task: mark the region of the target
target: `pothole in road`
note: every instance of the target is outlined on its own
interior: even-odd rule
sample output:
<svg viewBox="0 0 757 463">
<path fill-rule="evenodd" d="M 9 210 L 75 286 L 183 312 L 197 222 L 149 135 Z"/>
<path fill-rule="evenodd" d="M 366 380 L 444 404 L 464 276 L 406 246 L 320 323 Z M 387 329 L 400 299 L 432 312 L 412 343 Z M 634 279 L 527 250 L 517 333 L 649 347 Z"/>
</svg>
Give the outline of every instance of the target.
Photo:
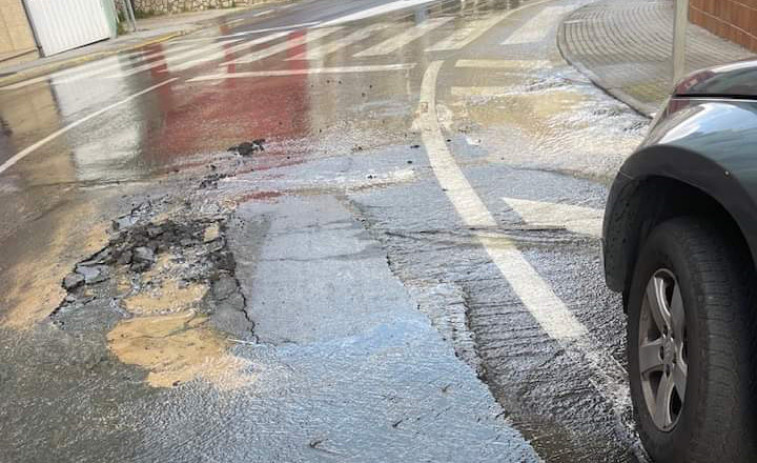
<svg viewBox="0 0 757 463">
<path fill-rule="evenodd" d="M 88 305 L 107 305 L 117 312 L 118 320 L 105 337 L 109 350 L 123 363 L 139 366 L 147 370 L 146 383 L 156 387 L 172 387 L 197 379 L 208 381 L 221 389 L 235 388 L 252 381 L 249 362 L 229 353 L 230 337 L 252 338 L 253 323 L 245 316 L 245 301 L 235 276 L 235 261 L 227 246 L 225 235 L 226 218 L 222 216 L 156 221 L 146 221 L 138 207 L 129 215 L 114 221 L 114 233 L 108 245 L 88 259 L 76 265 L 74 271 L 64 279 L 63 284 L 68 293 L 64 301 L 51 317 L 61 329 L 68 329 L 67 322 Z"/>
</svg>

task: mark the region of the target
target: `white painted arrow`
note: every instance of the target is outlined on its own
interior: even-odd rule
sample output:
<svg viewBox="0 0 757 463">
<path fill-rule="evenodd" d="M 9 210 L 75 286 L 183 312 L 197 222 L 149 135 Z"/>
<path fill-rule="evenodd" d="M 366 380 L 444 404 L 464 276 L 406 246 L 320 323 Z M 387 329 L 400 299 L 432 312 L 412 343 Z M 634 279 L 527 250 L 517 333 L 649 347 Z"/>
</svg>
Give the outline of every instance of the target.
<svg viewBox="0 0 757 463">
<path fill-rule="evenodd" d="M 598 209 L 574 205 L 509 198 L 502 198 L 524 221 L 531 225 L 550 227 L 559 227 L 575 233 L 589 235 L 597 238 L 601 237 L 602 223 L 604 212 Z"/>
</svg>

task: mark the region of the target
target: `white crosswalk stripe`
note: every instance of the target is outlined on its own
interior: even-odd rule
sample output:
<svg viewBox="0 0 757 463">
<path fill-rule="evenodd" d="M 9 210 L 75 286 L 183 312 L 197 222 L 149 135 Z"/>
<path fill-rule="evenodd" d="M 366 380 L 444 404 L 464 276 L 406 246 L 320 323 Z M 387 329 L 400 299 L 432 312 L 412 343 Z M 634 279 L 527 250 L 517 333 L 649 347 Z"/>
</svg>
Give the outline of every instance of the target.
<svg viewBox="0 0 757 463">
<path fill-rule="evenodd" d="M 375 32 L 386 29 L 390 25 L 385 23 L 374 24 L 341 38 L 314 48 L 308 50 L 288 60 L 314 60 L 321 59 L 328 55 L 348 46 L 366 39 L 370 37 Z"/>
<path fill-rule="evenodd" d="M 405 9 L 430 3 L 435 0 L 396 0 L 398 1 L 391 2 L 341 17 L 324 23 L 326 26 L 339 24 L 364 19 L 371 17 Z"/>
<path fill-rule="evenodd" d="M 575 6 L 553 6 L 545 8 L 515 31 L 501 44 L 506 45 L 520 45 L 541 42 L 549 38 L 553 28 L 558 24 L 564 14 L 575 9 Z"/>
<path fill-rule="evenodd" d="M 407 63 L 405 64 L 375 65 L 340 67 L 326 67 L 322 68 L 312 67 L 304 69 L 260 71 L 226 73 L 200 76 L 187 80 L 187 82 L 195 82 L 244 78 L 281 77 L 301 75 L 336 74 L 357 73 L 403 71 L 412 70 L 416 65 L 415 63 Z"/>
<path fill-rule="evenodd" d="M 221 47 L 239 42 L 240 41 L 233 41 L 231 42 L 215 43 L 197 48 L 193 48 L 182 53 L 174 54 L 168 56 L 163 59 L 130 69 L 120 73 L 108 76 L 110 78 L 118 78 L 125 77 L 153 69 L 160 66 L 183 62 L 185 59 L 204 54 L 216 51 Z"/>
<path fill-rule="evenodd" d="M 257 45 L 264 44 L 286 36 L 291 32 L 279 32 L 248 41 L 243 42 L 199 58 L 197 59 L 175 65 L 170 70 L 171 72 L 182 71 L 201 64 L 211 61 L 221 60 L 232 54 L 235 54 Z"/>
<path fill-rule="evenodd" d="M 357 53 L 354 57 L 368 57 L 385 55 L 389 54 L 418 39 L 427 33 L 451 21 L 454 18 L 440 18 L 430 19 L 414 26 L 395 36 L 364 51 Z"/>
<path fill-rule="evenodd" d="M 38 77 L 2 87 L 3 90 L 12 90 L 22 88 L 51 79 L 56 84 L 60 84 L 67 83 L 94 77 L 110 72 L 120 70 L 127 66 L 146 62 L 157 57 L 162 56 L 172 52 L 180 52 L 190 48 L 190 45 L 184 45 L 179 47 L 175 47 L 168 51 L 164 50 L 160 50 L 139 56 L 132 53 L 125 55 L 119 55 L 109 59 L 105 59 L 92 63 Z M 130 63 L 124 63 L 124 58 L 128 58 L 133 56 L 138 58 Z"/>
<path fill-rule="evenodd" d="M 571 232 L 588 235 L 597 238 L 601 237 L 604 210 L 568 204 L 526 200 L 506 197 L 502 199 L 527 223 L 532 226 L 563 228 Z"/>
<path fill-rule="evenodd" d="M 304 34 L 265 49 L 253 52 L 234 60 L 222 63 L 220 66 L 235 64 L 248 63 L 257 61 L 309 43 L 313 41 L 318 40 L 342 28 L 340 27 L 330 27 L 328 28 L 323 28 L 307 30 Z"/>
<path fill-rule="evenodd" d="M 485 20 L 470 21 L 466 21 L 463 26 L 453 32 L 450 36 L 428 48 L 426 50 L 432 52 L 439 51 L 459 50 L 463 48 L 476 40 L 486 33 L 490 29 L 508 16 L 506 12 Z"/>
<path fill-rule="evenodd" d="M 143 51 L 133 52 L 138 57 L 130 62 L 123 59 L 130 56 L 122 54 L 112 60 L 105 60 L 2 87 L 3 90 L 13 90 L 53 79 L 53 84 L 64 83 L 95 77 L 123 78 L 164 66 L 163 72 L 174 72 L 183 71 L 213 61 L 218 61 L 220 67 L 232 64 L 252 63 L 326 38 L 323 42 L 307 48 L 292 57 L 283 57 L 289 61 L 298 60 L 319 60 L 329 55 L 367 40 L 379 32 L 389 30 L 394 24 L 385 22 L 372 24 L 331 40 L 327 37 L 344 26 L 317 27 L 312 29 L 285 27 L 272 29 L 271 33 L 249 40 L 242 37 L 255 31 L 242 32 L 235 39 L 208 43 L 198 47 L 197 42 L 183 41 L 171 42 L 172 48 L 147 53 Z M 388 55 L 420 39 L 438 28 L 453 21 L 455 17 L 436 17 L 413 25 L 386 39 L 355 54 L 357 58 Z M 502 13 L 490 18 L 461 23 L 460 27 L 426 48 L 430 52 L 458 50 L 470 45 L 507 17 L 508 13 Z M 519 29 L 508 39 L 509 43 L 537 40 L 538 26 L 546 21 L 543 15 L 560 13 L 568 7 L 549 7 Z M 503 70 L 523 71 L 522 66 L 503 60 L 458 60 L 456 67 L 499 68 Z M 461 96 L 479 95 L 500 96 L 509 92 L 502 88 L 489 87 L 472 90 L 459 88 L 452 89 L 454 95 Z M 549 63 L 534 60 L 534 67 L 542 67 Z M 275 41 L 289 37 L 283 43 Z M 360 69 L 358 65 L 349 69 Z M 207 77 L 218 79 L 218 75 Z"/>
<path fill-rule="evenodd" d="M 222 35 L 218 36 L 214 35 L 205 37 L 186 39 L 173 40 L 172 43 L 191 43 L 212 41 L 240 39 L 247 36 L 271 32 L 289 31 L 292 32 L 321 24 L 315 20 L 310 22 L 273 27 L 260 29 L 248 30 L 227 35 Z"/>
</svg>

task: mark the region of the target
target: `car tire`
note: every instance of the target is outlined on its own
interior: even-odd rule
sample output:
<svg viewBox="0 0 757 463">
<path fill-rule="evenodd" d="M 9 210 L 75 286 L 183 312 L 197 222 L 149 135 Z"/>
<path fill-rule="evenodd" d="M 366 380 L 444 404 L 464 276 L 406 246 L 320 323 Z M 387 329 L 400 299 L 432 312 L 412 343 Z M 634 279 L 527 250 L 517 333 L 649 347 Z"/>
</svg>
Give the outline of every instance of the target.
<svg viewBox="0 0 757 463">
<path fill-rule="evenodd" d="M 639 435 L 650 456 L 658 463 L 757 462 L 755 414 L 755 343 L 754 264 L 735 244 L 734 240 L 703 219 L 689 217 L 669 220 L 653 230 L 639 255 L 629 293 L 628 317 L 628 352 L 631 393 Z"/>
</svg>

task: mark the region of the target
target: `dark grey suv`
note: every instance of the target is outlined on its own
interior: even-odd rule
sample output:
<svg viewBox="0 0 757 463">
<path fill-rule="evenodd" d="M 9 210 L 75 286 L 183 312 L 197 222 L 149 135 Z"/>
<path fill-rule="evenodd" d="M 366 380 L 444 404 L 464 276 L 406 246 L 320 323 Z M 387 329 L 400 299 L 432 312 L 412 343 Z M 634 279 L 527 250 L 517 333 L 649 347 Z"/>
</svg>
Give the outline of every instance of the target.
<svg viewBox="0 0 757 463">
<path fill-rule="evenodd" d="M 757 462 L 757 281 L 755 267 L 757 260 L 757 60 L 718 67 L 694 74 L 681 83 L 653 125 L 645 142 L 625 163 L 612 186 L 604 221 L 603 254 L 607 285 L 613 290 L 622 293 L 628 317 L 628 359 L 631 390 L 639 433 L 649 453 L 656 462 L 704 463 Z"/>
</svg>

